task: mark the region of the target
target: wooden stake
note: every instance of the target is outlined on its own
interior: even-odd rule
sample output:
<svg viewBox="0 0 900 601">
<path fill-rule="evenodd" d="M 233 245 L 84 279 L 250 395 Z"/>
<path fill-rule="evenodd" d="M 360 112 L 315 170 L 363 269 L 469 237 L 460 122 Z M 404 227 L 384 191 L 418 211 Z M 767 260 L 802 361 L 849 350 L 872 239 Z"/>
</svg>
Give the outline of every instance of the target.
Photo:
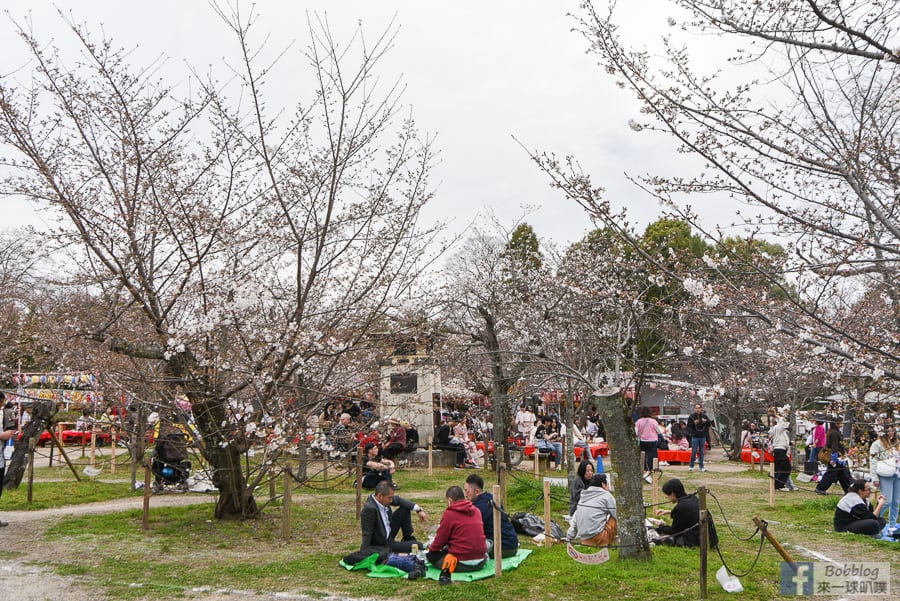
<svg viewBox="0 0 900 601">
<path fill-rule="evenodd" d="M 769 465 L 769 503 L 770 507 L 775 508 L 775 490 L 774 467 L 774 462 Z"/>
<path fill-rule="evenodd" d="M 548 549 L 552 544 L 551 539 L 551 508 L 550 485 L 549 479 L 543 482 L 544 508 L 545 534 L 545 545 Z"/>
<path fill-rule="evenodd" d="M 428 473 L 429 477 L 433 477 L 433 449 L 432 438 L 430 435 L 428 438 Z"/>
<path fill-rule="evenodd" d="M 282 524 L 282 539 L 289 540 L 291 536 L 291 530 L 292 526 L 291 522 L 292 496 L 292 469 L 289 463 L 284 470 L 284 490 L 283 501 Z"/>
<path fill-rule="evenodd" d="M 754 516 L 752 519 L 757 528 L 761 531 L 776 550 L 790 566 L 796 572 L 796 564 L 788 553 L 775 538 L 768 529 L 767 524 L 762 521 L 759 517 Z"/>
<path fill-rule="evenodd" d="M 117 428 L 112 426 L 110 430 L 111 460 L 110 473 L 115 475 L 116 471 L 116 462 L 117 432 Z"/>
<path fill-rule="evenodd" d="M 654 470 L 652 476 L 652 481 L 651 502 L 654 507 L 658 506 L 659 500 L 659 473 L 658 469 L 659 465 L 659 461 L 657 457 L 653 461 L 653 466 Z"/>
<path fill-rule="evenodd" d="M 142 529 L 146 533 L 149 529 L 149 510 L 151 490 L 151 471 L 149 463 L 145 463 L 144 491 L 143 504 Z"/>
</svg>

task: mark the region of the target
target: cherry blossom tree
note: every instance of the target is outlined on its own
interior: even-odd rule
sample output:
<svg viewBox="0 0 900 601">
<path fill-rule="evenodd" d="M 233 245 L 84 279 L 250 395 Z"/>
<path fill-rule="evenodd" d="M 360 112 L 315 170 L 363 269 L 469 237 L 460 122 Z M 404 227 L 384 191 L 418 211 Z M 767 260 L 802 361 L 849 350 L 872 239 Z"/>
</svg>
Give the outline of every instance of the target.
<svg viewBox="0 0 900 601">
<path fill-rule="evenodd" d="M 900 190 L 896 157 L 900 51 L 897 46 L 897 11 L 893 3 L 877 0 L 838 3 L 825 0 L 775 1 L 749 4 L 741 1 L 673 0 L 688 17 L 670 24 L 720 37 L 723 45 L 733 40 L 736 48 L 727 70 L 703 73 L 694 53 L 667 37 L 661 64 L 649 51 L 631 49 L 617 26 L 614 7 L 602 12 L 587 2 L 581 30 L 609 74 L 643 103 L 642 118 L 631 123 L 633 130 L 667 135 L 676 141 L 680 152 L 699 158 L 698 173 L 674 176 L 651 174 L 634 179 L 647 191 L 660 199 L 717 245 L 724 241 L 718 230 L 707 227 L 680 200 L 698 195 L 737 199 L 762 210 L 738 215 L 748 232 L 779 237 L 789 259 L 782 271 L 768 272 L 764 265 L 746 264 L 747 269 L 779 286 L 788 281 L 800 294 L 785 294 L 783 304 L 741 304 L 738 313 L 751 312 L 769 326 L 854 364 L 857 374 L 900 381 L 897 333 L 900 329 L 897 268 L 900 234 L 896 211 Z M 591 185 L 585 175 L 571 170 L 563 185 L 569 194 L 605 224 L 611 219 L 600 189 Z M 883 296 L 890 318 L 885 329 L 866 327 L 852 319 L 861 292 Z M 735 73 L 744 73 L 742 84 L 730 84 L 726 78 Z"/>
<path fill-rule="evenodd" d="M 334 38 L 327 23 L 311 16 L 306 48 L 294 55 L 290 49 L 274 52 L 253 42 L 254 14 L 212 6 L 218 18 L 234 35 L 238 59 L 225 81 L 193 75 L 191 87 L 170 85 L 157 76 L 158 64 L 131 66 L 128 52 L 107 39 L 95 40 L 84 25 L 68 23 L 81 52 L 71 57 L 42 43 L 29 27 L 17 30 L 34 60 L 25 82 L 13 74 L 0 79 L 0 141 L 8 172 L 3 191 L 24 196 L 59 215 L 59 241 L 80 250 L 68 267 L 103 308 L 80 332 L 102 349 L 147 364 L 157 375 L 152 394 L 169 405 L 182 392 L 192 407 L 201 449 L 219 493 L 216 517 L 253 516 L 259 511 L 252 493 L 264 470 L 249 480 L 241 458 L 252 443 L 265 443 L 264 468 L 276 462 L 292 441 L 293 425 L 284 415 L 290 397 L 308 410 L 326 394 L 353 351 L 367 344 L 367 333 L 383 325 L 415 294 L 414 281 L 430 256 L 426 249 L 439 225 L 419 226 L 419 211 L 431 196 L 427 178 L 433 158 L 430 140 L 421 138 L 412 120 L 402 116 L 398 86 L 379 83 L 376 68 L 391 44 L 391 30 L 370 41 L 360 29 L 346 46 Z M 308 67 L 315 86 L 293 112 L 269 105 L 266 91 L 280 61 L 296 58 Z M 257 422 L 263 414 L 274 419 L 266 431 Z"/>
</svg>

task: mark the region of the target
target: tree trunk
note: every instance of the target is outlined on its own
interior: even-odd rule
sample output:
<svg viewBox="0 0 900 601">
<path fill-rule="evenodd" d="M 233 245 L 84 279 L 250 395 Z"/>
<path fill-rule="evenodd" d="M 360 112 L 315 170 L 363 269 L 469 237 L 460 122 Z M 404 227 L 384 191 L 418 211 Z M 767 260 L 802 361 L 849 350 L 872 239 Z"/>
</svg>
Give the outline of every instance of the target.
<svg viewBox="0 0 900 601">
<path fill-rule="evenodd" d="M 619 559 L 651 560 L 652 554 L 646 532 L 639 447 L 630 404 L 623 394 L 619 393 L 612 396 L 599 398 L 598 407 L 605 425 L 606 438 L 615 467 L 614 492 L 617 504 Z"/>
<path fill-rule="evenodd" d="M 212 481 L 219 494 L 215 510 L 215 518 L 223 519 L 257 517 L 258 508 L 251 490 L 248 489 L 241 463 L 241 458 L 245 449 L 239 448 L 235 440 L 244 438 L 231 436 L 221 430 L 221 424 L 226 423 L 225 404 L 221 399 L 211 399 L 193 405 L 195 418 L 202 437 L 202 449 L 203 455 L 209 463 L 212 473 Z"/>
</svg>

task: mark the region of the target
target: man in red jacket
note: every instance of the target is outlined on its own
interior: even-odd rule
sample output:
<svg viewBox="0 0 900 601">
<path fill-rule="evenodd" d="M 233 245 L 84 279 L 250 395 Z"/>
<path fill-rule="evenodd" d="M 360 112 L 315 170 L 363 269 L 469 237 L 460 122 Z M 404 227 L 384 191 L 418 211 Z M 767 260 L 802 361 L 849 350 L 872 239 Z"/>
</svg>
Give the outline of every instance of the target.
<svg viewBox="0 0 900 601">
<path fill-rule="evenodd" d="M 441 567 L 440 584 L 450 584 L 453 571 L 465 572 L 477 571 L 485 565 L 487 551 L 482 522 L 481 512 L 469 501 L 465 499 L 463 490 L 458 486 L 453 486 L 446 490 L 445 496 L 448 506 L 441 518 L 438 529 L 426 555 L 426 559 L 433 565 Z"/>
</svg>

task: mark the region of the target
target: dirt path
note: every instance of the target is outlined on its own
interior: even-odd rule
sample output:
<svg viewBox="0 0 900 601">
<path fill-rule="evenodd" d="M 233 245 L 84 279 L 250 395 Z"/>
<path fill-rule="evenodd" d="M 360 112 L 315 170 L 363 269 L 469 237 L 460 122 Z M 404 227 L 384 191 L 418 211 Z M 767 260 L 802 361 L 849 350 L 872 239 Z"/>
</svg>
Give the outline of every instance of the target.
<svg viewBox="0 0 900 601">
<path fill-rule="evenodd" d="M 4 590 L 15 594 L 4 593 L 3 598 L 14 598 L 18 601 L 105 601 L 109 599 L 102 590 L 94 589 L 89 579 L 69 576 L 63 577 L 40 565 L 48 553 L 52 554 L 52 546 L 42 539 L 44 532 L 59 519 L 76 515 L 112 513 L 142 508 L 142 498 L 138 497 L 35 511 L 3 511 L 0 515 L 10 526 L 0 528 L 0 543 L 5 551 L 0 562 L 0 581 Z M 285 592 L 260 592 L 244 590 L 199 590 L 185 592 L 185 598 L 195 601 L 324 601 L 364 601 L 339 596 L 313 597 Z M 216 497 L 212 495 L 191 493 L 154 496 L 151 501 L 152 507 L 175 506 L 214 502 Z"/>
</svg>

